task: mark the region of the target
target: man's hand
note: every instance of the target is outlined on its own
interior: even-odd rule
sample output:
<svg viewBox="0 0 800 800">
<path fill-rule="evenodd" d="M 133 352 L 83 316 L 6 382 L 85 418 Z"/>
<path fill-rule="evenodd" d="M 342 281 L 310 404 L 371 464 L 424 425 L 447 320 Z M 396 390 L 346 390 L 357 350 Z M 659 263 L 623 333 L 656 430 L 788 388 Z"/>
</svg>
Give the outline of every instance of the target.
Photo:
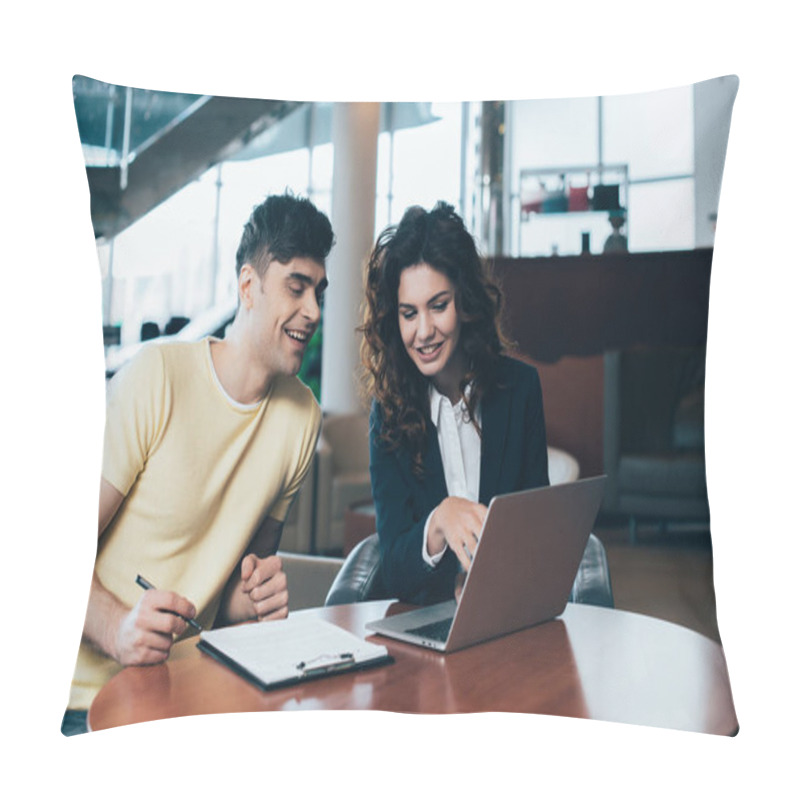
<svg viewBox="0 0 800 800">
<path fill-rule="evenodd" d="M 124 604 L 103 586 L 96 573 L 93 573 L 89 600 L 83 633 L 84 639 L 103 653 L 124 666 L 160 663 L 168 657 L 175 635 L 179 635 L 185 631 L 187 624 L 183 618 L 194 618 L 196 611 L 194 605 L 184 597 L 169 591 L 149 590 L 144 592 L 135 606 L 131 608 Z"/>
<path fill-rule="evenodd" d="M 160 663 L 167 659 L 175 637 L 183 633 L 188 625 L 185 619 L 194 618 L 196 611 L 192 603 L 185 598 L 173 592 L 156 590 L 148 590 L 142 596 L 138 603 L 119 620 L 111 655 L 122 665 L 144 665 Z"/>
<path fill-rule="evenodd" d="M 454 552 L 465 571 L 469 570 L 473 553 L 477 544 L 487 511 L 487 507 L 463 498 L 452 496 L 443 500 L 435 510 L 429 526 L 427 548 L 430 555 L 441 551 L 446 543 Z"/>
<path fill-rule="evenodd" d="M 275 553 L 279 545 L 283 523 L 270 517 L 265 517 L 254 534 L 239 566 L 234 568 L 226 583 L 214 627 L 229 625 L 250 619 L 280 619 L 288 616 L 288 592 L 286 575 L 282 570 L 281 560 Z"/>
<path fill-rule="evenodd" d="M 259 621 L 287 618 L 288 614 L 288 585 L 286 576 L 282 569 L 282 564 L 279 556 L 271 555 L 262 559 L 251 553 L 241 561 L 241 592 L 247 595 L 255 613 L 249 616 L 256 616 Z"/>
</svg>

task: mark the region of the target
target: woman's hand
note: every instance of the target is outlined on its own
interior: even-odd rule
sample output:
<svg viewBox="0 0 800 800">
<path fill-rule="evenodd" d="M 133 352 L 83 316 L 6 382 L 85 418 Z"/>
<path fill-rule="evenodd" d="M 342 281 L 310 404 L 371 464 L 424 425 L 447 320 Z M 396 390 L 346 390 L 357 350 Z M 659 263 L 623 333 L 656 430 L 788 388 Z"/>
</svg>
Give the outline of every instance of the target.
<svg viewBox="0 0 800 800">
<path fill-rule="evenodd" d="M 462 571 L 461 571 L 456 574 L 454 584 L 454 596 L 457 603 L 461 602 L 460 601 L 466 579 L 467 573 Z"/>
<path fill-rule="evenodd" d="M 427 550 L 430 555 L 434 555 L 442 550 L 446 544 L 453 550 L 465 571 L 469 570 L 473 553 L 479 538 L 488 507 L 463 498 L 453 496 L 447 498 L 437 506 L 432 516 L 428 531 Z"/>
</svg>

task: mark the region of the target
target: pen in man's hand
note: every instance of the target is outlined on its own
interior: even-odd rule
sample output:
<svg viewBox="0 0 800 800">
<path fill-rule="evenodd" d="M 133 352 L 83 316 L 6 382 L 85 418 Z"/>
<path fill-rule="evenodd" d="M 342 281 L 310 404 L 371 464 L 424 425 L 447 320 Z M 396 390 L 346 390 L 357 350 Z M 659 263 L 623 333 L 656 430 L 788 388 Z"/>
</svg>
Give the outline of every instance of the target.
<svg viewBox="0 0 800 800">
<path fill-rule="evenodd" d="M 152 590 L 156 588 L 148 581 L 140 575 L 137 575 L 136 582 L 140 587 L 146 590 Z M 174 612 L 169 612 L 181 617 L 186 622 L 193 627 L 199 632 L 203 631 L 202 626 L 193 619 L 188 618 Z"/>
</svg>

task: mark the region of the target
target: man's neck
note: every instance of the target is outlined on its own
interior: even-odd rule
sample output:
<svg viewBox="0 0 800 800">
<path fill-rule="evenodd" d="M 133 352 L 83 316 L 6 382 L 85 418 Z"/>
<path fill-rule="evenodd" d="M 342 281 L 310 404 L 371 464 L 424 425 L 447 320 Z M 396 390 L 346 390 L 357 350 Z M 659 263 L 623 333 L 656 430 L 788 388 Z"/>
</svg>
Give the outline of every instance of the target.
<svg viewBox="0 0 800 800">
<path fill-rule="evenodd" d="M 211 342 L 211 358 L 218 380 L 227 394 L 236 402 L 246 405 L 258 403 L 268 394 L 273 378 L 253 356 L 245 340 L 239 334 L 235 322 L 225 339 Z"/>
</svg>

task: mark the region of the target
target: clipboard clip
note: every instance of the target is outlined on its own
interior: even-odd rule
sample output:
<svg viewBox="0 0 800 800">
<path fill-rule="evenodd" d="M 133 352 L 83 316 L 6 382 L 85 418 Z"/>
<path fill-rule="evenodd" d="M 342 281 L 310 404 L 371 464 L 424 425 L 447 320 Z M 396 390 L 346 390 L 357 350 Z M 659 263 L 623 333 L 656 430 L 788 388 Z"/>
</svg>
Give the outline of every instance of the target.
<svg viewBox="0 0 800 800">
<path fill-rule="evenodd" d="M 346 652 L 338 655 L 322 655 L 308 661 L 302 661 L 296 664 L 296 669 L 301 672 L 304 677 L 312 677 L 335 672 L 339 670 L 347 669 L 355 663 L 355 659 L 353 653 Z"/>
</svg>

